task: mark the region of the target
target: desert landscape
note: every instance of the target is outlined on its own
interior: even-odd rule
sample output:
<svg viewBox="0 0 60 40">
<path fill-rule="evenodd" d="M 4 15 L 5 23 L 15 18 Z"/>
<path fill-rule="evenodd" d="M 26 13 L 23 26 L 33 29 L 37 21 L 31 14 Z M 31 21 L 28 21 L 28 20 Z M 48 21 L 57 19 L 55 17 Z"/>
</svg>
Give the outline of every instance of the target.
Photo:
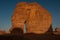
<svg viewBox="0 0 60 40">
<path fill-rule="evenodd" d="M 60 40 L 60 28 L 57 28 L 56 26 L 55 31 L 53 31 L 52 24 L 52 17 L 49 11 L 42 6 L 35 2 L 30 3 L 24 2 L 20 2 L 16 5 L 16 9 L 15 7 L 14 12 L 11 18 L 12 25 L 9 30 L 9 32 L 7 32 L 4 30 L 0 30 L 0 40 Z M 24 23 L 26 26 L 26 31 L 24 34 Z"/>
</svg>

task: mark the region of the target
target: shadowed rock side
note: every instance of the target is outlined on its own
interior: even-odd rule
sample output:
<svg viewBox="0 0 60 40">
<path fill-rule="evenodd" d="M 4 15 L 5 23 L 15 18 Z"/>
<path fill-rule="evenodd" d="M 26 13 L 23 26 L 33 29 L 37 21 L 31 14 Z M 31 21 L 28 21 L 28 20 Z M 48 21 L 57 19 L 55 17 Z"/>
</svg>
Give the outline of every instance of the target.
<svg viewBox="0 0 60 40">
<path fill-rule="evenodd" d="M 46 34 L 53 34 L 53 29 L 51 24 L 50 27 L 46 33 L 44 34 L 48 33 Z"/>
<path fill-rule="evenodd" d="M 17 35 L 23 35 L 23 30 L 20 28 L 14 28 L 10 33 L 10 34 Z"/>
<path fill-rule="evenodd" d="M 52 20 L 51 16 L 47 10 L 37 3 L 35 2 L 29 3 L 25 2 L 21 2 L 17 4 L 15 10 L 14 9 L 14 14 L 12 16 L 12 26 L 10 30 L 10 31 L 16 27 L 21 28 L 23 31 L 24 29 L 24 22 L 26 22 L 26 32 L 29 33 L 35 33 L 39 34 L 46 33 L 50 27 L 51 23 L 52 25 Z"/>
</svg>

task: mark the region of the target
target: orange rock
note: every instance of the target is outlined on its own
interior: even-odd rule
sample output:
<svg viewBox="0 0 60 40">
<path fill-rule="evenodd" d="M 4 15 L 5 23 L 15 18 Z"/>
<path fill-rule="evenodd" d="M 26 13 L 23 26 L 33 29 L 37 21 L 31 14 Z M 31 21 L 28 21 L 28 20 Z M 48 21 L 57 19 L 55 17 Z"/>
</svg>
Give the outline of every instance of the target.
<svg viewBox="0 0 60 40">
<path fill-rule="evenodd" d="M 0 30 L 0 35 L 6 34 L 6 31 L 4 30 Z"/>
<path fill-rule="evenodd" d="M 29 33 L 37 33 L 38 34 L 47 32 L 50 27 L 50 26 L 52 23 L 52 18 L 50 14 L 47 10 L 37 3 L 36 2 L 30 3 L 22 2 L 18 4 L 17 3 L 16 9 L 15 7 L 14 13 L 12 17 L 12 29 L 11 30 L 14 28 L 19 27 L 17 28 L 22 28 L 24 31 L 24 23 L 26 20 L 26 32 Z"/>
</svg>

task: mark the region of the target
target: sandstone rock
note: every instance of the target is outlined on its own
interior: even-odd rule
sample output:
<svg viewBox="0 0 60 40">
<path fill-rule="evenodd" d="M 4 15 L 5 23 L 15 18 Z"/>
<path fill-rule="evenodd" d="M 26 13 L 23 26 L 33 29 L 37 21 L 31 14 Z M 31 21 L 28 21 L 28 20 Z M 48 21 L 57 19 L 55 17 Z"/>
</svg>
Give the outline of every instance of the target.
<svg viewBox="0 0 60 40">
<path fill-rule="evenodd" d="M 60 28 L 56 27 L 55 32 L 59 32 L 60 34 Z"/>
<path fill-rule="evenodd" d="M 0 35 L 3 35 L 7 33 L 5 30 L 0 30 Z"/>
<path fill-rule="evenodd" d="M 18 3 L 14 11 L 14 14 L 12 16 L 12 21 L 11 19 L 12 23 L 12 26 L 10 30 L 10 31 L 15 28 L 20 28 L 24 29 L 24 23 L 26 19 L 26 14 L 25 10 L 26 12 L 25 7 L 27 4 L 24 2 L 20 2 L 22 3 Z"/>
<path fill-rule="evenodd" d="M 14 11 L 14 13 L 12 17 L 12 26 L 11 30 L 14 28 L 19 27 L 17 28 L 22 28 L 24 31 L 24 22 L 26 22 L 26 32 L 29 33 L 37 33 L 38 34 L 47 32 L 50 27 L 50 26 L 52 23 L 52 18 L 49 12 L 47 11 L 49 10 L 47 10 L 37 3 L 35 2 L 31 3 L 21 2 L 22 3 L 18 3 Z"/>
</svg>

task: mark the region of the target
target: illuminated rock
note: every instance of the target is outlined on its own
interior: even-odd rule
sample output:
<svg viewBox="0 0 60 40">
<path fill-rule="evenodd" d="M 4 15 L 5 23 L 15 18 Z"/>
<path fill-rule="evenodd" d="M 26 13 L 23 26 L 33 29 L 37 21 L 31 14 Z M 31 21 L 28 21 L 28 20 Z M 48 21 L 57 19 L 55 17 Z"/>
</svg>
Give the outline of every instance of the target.
<svg viewBox="0 0 60 40">
<path fill-rule="evenodd" d="M 24 31 L 24 22 L 26 22 L 26 32 L 29 33 L 37 33 L 38 34 L 47 32 L 50 27 L 50 26 L 52 23 L 52 18 L 49 12 L 44 8 L 40 5 L 35 2 L 31 3 L 21 2 L 22 3 L 18 3 L 14 11 L 14 13 L 12 17 L 12 26 L 11 30 L 14 28 L 18 27 L 19 28 L 23 29 Z"/>
<path fill-rule="evenodd" d="M 27 18 L 27 22 L 26 21 L 27 31 L 28 33 L 32 33 L 33 32 L 33 33 L 44 33 L 48 31 L 49 28 L 49 29 L 51 24 L 52 24 L 52 18 L 51 18 L 51 15 L 49 14 L 49 12 L 40 5 L 36 3 L 31 3 L 29 7 L 30 8 L 30 15 L 28 16 L 28 18 Z M 31 7 L 31 8 L 30 8 Z"/>
<path fill-rule="evenodd" d="M 24 23 L 26 19 L 26 13 L 25 6 L 28 4 L 24 2 L 20 2 L 22 3 L 18 3 L 14 11 L 14 14 L 12 16 L 12 21 L 11 19 L 12 23 L 12 26 L 10 30 L 10 31 L 15 28 L 20 28 L 24 30 Z"/>
</svg>

